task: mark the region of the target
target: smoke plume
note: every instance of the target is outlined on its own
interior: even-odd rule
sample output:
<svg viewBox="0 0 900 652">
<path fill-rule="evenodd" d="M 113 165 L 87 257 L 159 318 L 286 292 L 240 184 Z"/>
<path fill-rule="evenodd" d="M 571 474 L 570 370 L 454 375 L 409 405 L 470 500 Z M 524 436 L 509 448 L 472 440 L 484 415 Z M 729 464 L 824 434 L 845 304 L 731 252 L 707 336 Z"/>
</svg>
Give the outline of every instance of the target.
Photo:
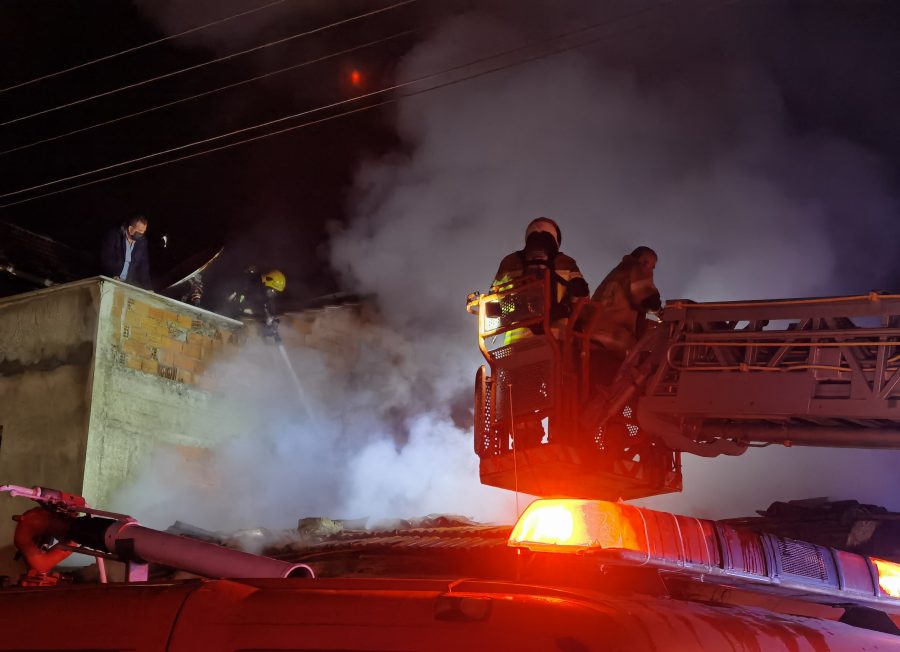
<svg viewBox="0 0 900 652">
<path fill-rule="evenodd" d="M 401 347 L 381 328 L 348 318 L 354 340 L 347 338 L 347 350 L 336 355 L 319 348 L 289 346 L 291 363 L 301 380 L 299 389 L 293 384 L 276 347 L 255 341 L 244 347 L 235 359 L 221 362 L 207 372 L 215 381 L 215 390 L 251 410 L 246 433 L 216 448 L 200 466 L 174 451 L 161 451 L 138 478 L 120 494 L 115 508 L 134 514 L 143 522 L 161 528 L 179 519 L 211 530 L 233 530 L 256 527 L 289 528 L 304 516 L 382 520 L 451 512 L 485 520 L 514 518 L 513 497 L 478 484 L 477 464 L 468 435 L 453 424 L 447 410 L 408 409 L 399 419 L 393 414 L 397 406 L 413 405 L 414 377 Z M 292 333 L 283 327 L 288 343 Z"/>
<path fill-rule="evenodd" d="M 737 56 L 720 65 L 690 61 L 675 42 L 672 50 L 657 53 L 653 61 L 674 71 L 653 80 L 626 66 L 609 64 L 605 51 L 576 51 L 470 81 L 466 85 L 403 101 L 397 109 L 397 127 L 406 144 L 402 153 L 363 165 L 357 177 L 357 219 L 334 244 L 334 261 L 356 288 L 379 297 L 386 317 L 410 335 L 410 345 L 438 404 L 457 391 L 469 395 L 473 370 L 474 326 L 461 309 L 466 292 L 487 287 L 501 256 L 522 246 L 524 226 L 535 216 L 550 215 L 563 226 L 563 250 L 575 258 L 593 287 L 630 249 L 645 243 L 661 253 L 656 280 L 665 297 L 717 300 L 827 295 L 884 287 L 892 274 L 890 250 L 879 242 L 898 204 L 889 191 L 886 170 L 873 154 L 845 139 L 796 130 L 779 87 L 761 66 Z M 716 517 L 750 513 L 772 501 L 815 496 L 855 498 L 900 508 L 891 476 L 900 459 L 897 453 L 770 448 L 729 460 L 685 458 L 685 494 L 648 501 L 647 505 Z M 528 27 L 471 13 L 449 21 L 406 59 L 399 76 L 415 77 L 440 62 L 462 61 L 511 42 Z"/>
<path fill-rule="evenodd" d="M 380 321 L 357 324 L 345 337 L 359 349 L 351 364 L 337 367 L 314 351 L 294 346 L 289 352 L 316 409 L 315 428 L 288 397 L 261 420 L 259 431 L 216 452 L 212 489 L 157 510 L 146 504 L 147 481 L 172 497 L 178 482 L 154 470 L 123 499 L 123 507 L 165 520 L 182 518 L 210 528 L 292 525 L 297 516 L 320 513 L 335 517 L 402 516 L 442 511 L 507 522 L 513 518 L 510 495 L 477 485 L 477 462 L 471 447 L 471 394 L 472 378 L 479 363 L 473 320 L 463 310 L 467 292 L 488 287 L 501 256 L 521 247 L 526 223 L 539 215 L 553 216 L 563 228 L 562 249 L 576 259 L 592 287 L 636 245 L 649 245 L 660 253 L 656 282 L 665 297 L 710 300 L 825 295 L 881 288 L 890 280 L 890 261 L 896 228 L 885 234 L 898 203 L 888 190 L 886 171 L 875 155 L 848 139 L 798 127 L 777 78 L 753 56 L 753 47 L 729 49 L 730 36 L 717 25 L 715 38 L 686 29 L 655 40 L 652 25 L 638 37 L 610 37 L 607 41 L 398 102 L 393 119 L 403 147 L 359 167 L 350 206 L 352 220 L 332 238 L 332 261 L 348 289 L 374 296 Z M 900 510 L 893 473 L 900 460 L 896 453 L 770 448 L 731 459 L 685 459 L 685 493 L 648 501 L 649 506 L 713 517 L 748 514 L 772 501 L 823 495 L 877 502 Z M 540 29 L 551 31 L 569 26 L 585 3 L 568 2 L 540 12 L 541 3 L 525 2 L 510 16 L 505 2 L 449 18 L 399 62 L 398 79 L 410 78 L 515 44 Z M 272 369 L 282 363 L 244 358 L 234 364 Z M 284 389 L 284 375 L 274 389 L 262 383 L 267 398 Z M 608 10 L 614 5 L 592 3 L 591 13 Z"/>
</svg>

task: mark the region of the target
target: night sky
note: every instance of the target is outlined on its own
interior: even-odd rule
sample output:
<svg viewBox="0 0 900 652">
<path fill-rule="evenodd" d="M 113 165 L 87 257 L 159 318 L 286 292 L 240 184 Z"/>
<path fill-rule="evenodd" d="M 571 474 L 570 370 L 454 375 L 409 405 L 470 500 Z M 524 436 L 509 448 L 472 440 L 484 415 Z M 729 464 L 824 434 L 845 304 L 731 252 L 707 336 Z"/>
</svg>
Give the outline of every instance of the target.
<svg viewBox="0 0 900 652">
<path fill-rule="evenodd" d="M 340 289 L 328 262 L 328 234 L 351 218 L 354 174 L 361 162 L 387 155 L 404 156 L 405 142 L 395 132 L 391 106 L 1 210 L 0 217 L 92 252 L 103 231 L 136 211 L 149 216 L 152 235 L 170 234 L 172 262 L 221 243 L 227 246 L 222 268 L 237 269 L 249 263 L 286 270 L 295 299 Z M 900 187 L 900 127 L 895 115 L 900 102 L 900 4 L 888 1 L 754 1 L 712 3 L 713 11 L 694 12 L 701 2 L 678 2 L 657 14 L 648 13 L 638 36 L 619 36 L 592 46 L 608 67 L 634 74 L 638 80 L 660 83 L 703 74 L 704 67 L 731 61 L 752 61 L 776 83 L 793 131 L 810 139 L 823 135 L 865 147 L 882 165 L 894 190 Z M 0 151 L 211 89 L 411 28 L 419 31 L 358 52 L 46 144 L 0 156 L 0 192 L 6 193 L 343 99 L 392 83 L 398 62 L 436 26 L 467 9 L 467 3 L 422 1 L 272 48 L 62 110 L 0 127 Z M 9 0 L 0 5 L 1 88 L 266 4 L 247 0 L 193 2 L 97 0 L 87 3 Z M 306 2 L 288 0 L 269 9 L 92 66 L 0 94 L 0 123 L 391 4 L 385 2 Z M 477 3 L 481 9 L 527 26 L 536 37 L 553 35 L 555 28 L 542 19 L 549 12 L 568 28 L 596 18 L 596 6 L 571 2 L 524 2 L 512 17 L 502 2 Z M 852 239 L 852 217 L 833 228 Z M 629 4 L 609 2 L 611 15 Z M 463 83 L 449 93 L 473 92 Z M 170 262 L 156 256 L 157 271 Z M 37 192 L 2 200 L 24 199 Z M 845 260 L 852 267 L 865 262 Z"/>
<path fill-rule="evenodd" d="M 357 160 L 387 151 L 396 141 L 382 115 L 374 111 L 211 155 L 1 210 L 0 217 L 92 252 L 102 232 L 137 211 L 149 217 L 152 235 L 169 234 L 175 260 L 211 246 L 226 244 L 226 265 L 283 268 L 294 282 L 301 277 L 306 295 L 336 289 L 321 250 L 330 223 L 344 221 L 346 196 Z M 391 65 L 413 41 L 408 37 L 262 81 L 1 157 L 3 193 L 150 153 L 345 98 L 390 79 Z M 0 94 L 3 121 L 102 92 L 367 11 L 374 3 L 344 2 L 330 11 L 301 12 L 301 3 L 288 3 L 295 12 L 281 6 L 203 33 L 223 37 L 221 45 L 185 37 L 68 74 Z M 0 7 L 0 38 L 5 62 L 0 83 L 4 87 L 167 35 L 146 9 L 131 3 L 104 0 L 90 3 L 50 2 L 9 2 Z M 4 150 L 225 85 L 407 29 L 421 20 L 414 11 L 402 9 L 157 83 L 0 128 L 0 149 Z M 176 32 L 263 4 L 244 1 L 193 6 Z M 352 70 L 366 75 L 354 88 Z M 272 24 L 280 13 L 291 21 Z M 158 252 L 155 268 L 163 265 Z"/>
</svg>

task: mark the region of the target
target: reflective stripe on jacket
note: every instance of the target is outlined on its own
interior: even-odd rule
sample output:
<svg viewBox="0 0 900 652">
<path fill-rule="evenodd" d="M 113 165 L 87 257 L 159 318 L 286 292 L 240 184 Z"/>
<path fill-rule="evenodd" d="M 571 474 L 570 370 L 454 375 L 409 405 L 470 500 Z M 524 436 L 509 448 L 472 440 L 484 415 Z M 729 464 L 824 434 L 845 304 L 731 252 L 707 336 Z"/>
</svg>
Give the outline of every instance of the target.
<svg viewBox="0 0 900 652">
<path fill-rule="evenodd" d="M 570 298 L 568 294 L 568 284 L 575 279 L 584 279 L 574 259 L 560 252 L 553 257 L 550 268 L 555 289 L 554 294 L 554 306 L 551 306 L 551 321 L 556 321 L 567 316 Z M 525 268 L 526 264 L 524 250 L 520 250 L 503 257 L 491 286 L 493 291 L 501 290 L 503 285 L 520 278 L 526 273 Z M 532 331 L 528 329 L 515 329 L 506 333 L 505 342 L 509 343 L 532 335 Z"/>
</svg>

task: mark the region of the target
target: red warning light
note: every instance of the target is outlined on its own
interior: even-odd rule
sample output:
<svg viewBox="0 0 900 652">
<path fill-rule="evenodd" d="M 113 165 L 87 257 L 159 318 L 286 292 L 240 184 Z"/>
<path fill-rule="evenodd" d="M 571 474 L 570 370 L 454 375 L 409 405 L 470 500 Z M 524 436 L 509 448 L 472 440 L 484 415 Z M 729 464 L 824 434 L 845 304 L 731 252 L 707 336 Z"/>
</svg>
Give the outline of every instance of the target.
<svg viewBox="0 0 900 652">
<path fill-rule="evenodd" d="M 363 79 L 362 73 L 359 70 L 355 69 L 350 72 L 349 80 L 354 87 L 358 87 L 362 85 Z"/>
<path fill-rule="evenodd" d="M 871 557 L 870 558 L 877 570 L 879 584 L 883 592 L 887 595 L 896 598 L 900 598 L 900 564 Z"/>
</svg>

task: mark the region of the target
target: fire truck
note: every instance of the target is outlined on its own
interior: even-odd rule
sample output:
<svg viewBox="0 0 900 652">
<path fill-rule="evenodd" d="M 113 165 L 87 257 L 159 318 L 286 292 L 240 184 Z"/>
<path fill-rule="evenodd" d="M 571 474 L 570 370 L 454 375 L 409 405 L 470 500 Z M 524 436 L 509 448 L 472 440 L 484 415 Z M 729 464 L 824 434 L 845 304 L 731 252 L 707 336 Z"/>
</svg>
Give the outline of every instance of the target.
<svg viewBox="0 0 900 652">
<path fill-rule="evenodd" d="M 900 650 L 900 560 L 853 552 L 726 523 L 644 509 L 621 501 L 681 489 L 681 454 L 740 455 L 750 446 L 766 444 L 898 448 L 896 404 L 900 388 L 900 297 L 882 295 L 736 303 L 668 302 L 662 317 L 628 353 L 610 384 L 592 380 L 590 302 L 576 303 L 566 324 L 551 323 L 549 279 L 525 278 L 485 295 L 471 295 L 467 309 L 478 316 L 480 347 L 487 364 L 477 372 L 475 442 L 483 483 L 540 496 L 511 526 L 437 524 L 385 531 L 343 531 L 306 538 L 304 545 L 259 556 L 182 535 L 146 528 L 129 516 L 92 508 L 82 498 L 48 488 L 5 485 L 0 490 L 38 504 L 18 517 L 15 544 L 32 570 L 15 584 L 0 590 L 0 650 L 549 650 L 562 652 L 668 650 Z M 75 551 L 97 558 L 97 583 L 62 582 L 56 565 Z M 110 563 L 124 564 L 124 581 L 111 582 L 104 569 Z"/>
</svg>

